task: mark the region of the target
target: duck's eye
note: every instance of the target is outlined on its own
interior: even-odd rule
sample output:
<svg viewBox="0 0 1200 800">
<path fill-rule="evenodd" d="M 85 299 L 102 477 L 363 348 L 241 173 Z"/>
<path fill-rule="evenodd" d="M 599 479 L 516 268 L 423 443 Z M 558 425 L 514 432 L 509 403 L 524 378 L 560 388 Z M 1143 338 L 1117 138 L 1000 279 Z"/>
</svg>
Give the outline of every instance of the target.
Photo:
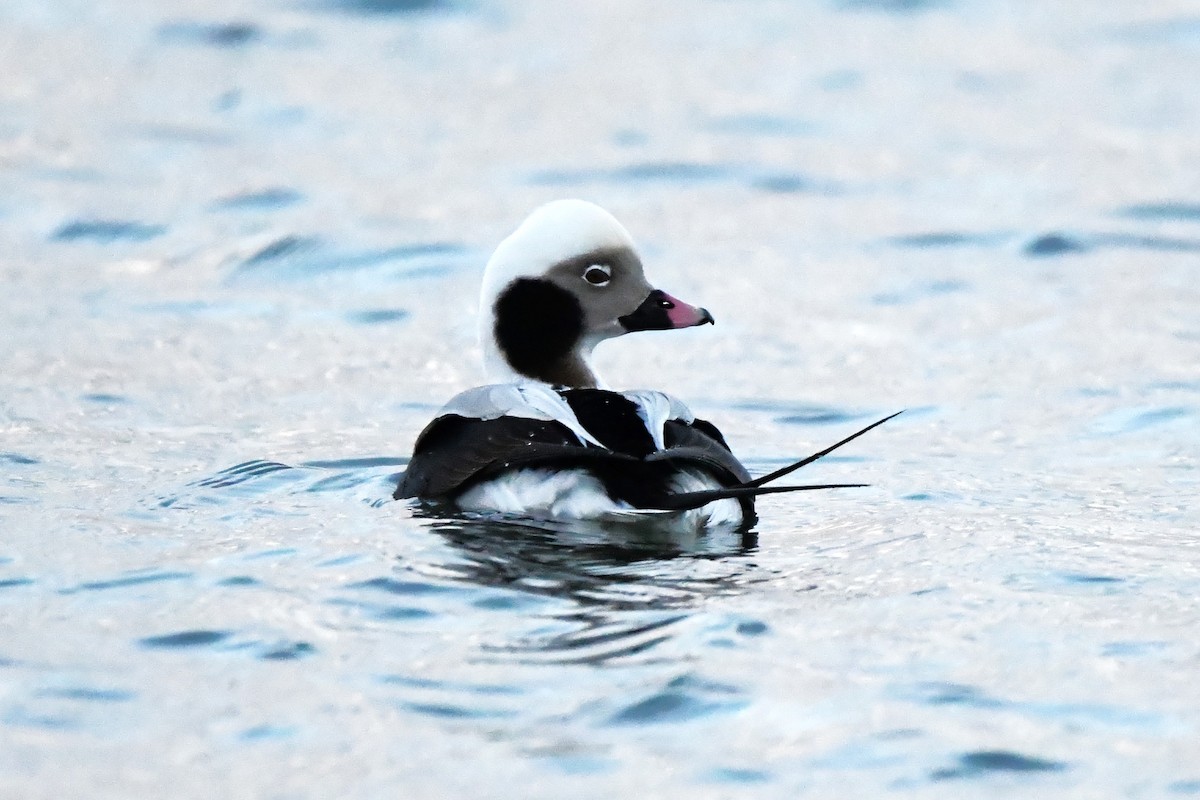
<svg viewBox="0 0 1200 800">
<path fill-rule="evenodd" d="M 611 267 L 605 264 L 595 264 L 587 267 L 582 276 L 588 283 L 600 287 L 605 286 L 611 281 Z"/>
</svg>

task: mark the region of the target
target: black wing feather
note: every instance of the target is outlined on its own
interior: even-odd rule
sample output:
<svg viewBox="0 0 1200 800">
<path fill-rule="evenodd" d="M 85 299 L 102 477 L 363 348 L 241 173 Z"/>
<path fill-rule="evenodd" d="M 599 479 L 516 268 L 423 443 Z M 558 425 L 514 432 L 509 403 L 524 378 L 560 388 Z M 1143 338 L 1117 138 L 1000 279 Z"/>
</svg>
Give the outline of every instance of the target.
<svg viewBox="0 0 1200 800">
<path fill-rule="evenodd" d="M 474 480 L 481 472 L 497 470 L 497 466 L 522 454 L 527 458 L 540 446 L 548 446 L 581 448 L 577 439 L 565 426 L 556 422 L 512 417 L 503 417 L 491 420 L 472 419 L 456 415 L 448 415 L 435 419 L 418 437 L 412 458 L 394 494 L 395 499 L 418 497 L 428 499 L 438 499 L 452 496 Z"/>
<path fill-rule="evenodd" d="M 660 499 L 668 496 L 670 479 L 679 468 L 687 466 L 702 469 L 726 487 L 741 485 L 750 477 L 711 423 L 693 426 L 678 420 L 668 421 L 664 428 L 664 450 L 648 452 L 643 442 L 630 440 L 629 453 L 585 445 L 567 427 L 557 422 L 513 417 L 482 420 L 448 414 L 433 421 L 418 437 L 414 454 L 394 494 L 394 498 L 451 499 L 474 484 L 515 468 L 539 466 L 564 468 L 586 467 L 600 477 L 612 494 L 643 508 L 661 508 Z M 752 496 L 739 497 L 748 516 L 754 512 Z M 617 406 L 623 417 L 628 409 Z M 592 418 L 593 427 L 600 420 Z"/>
<path fill-rule="evenodd" d="M 647 459 L 663 459 L 705 468 L 726 485 L 742 484 L 750 480 L 750 474 L 732 452 L 718 429 L 710 423 L 696 418 L 691 424 L 676 420 L 669 420 L 664 427 L 664 450 L 653 453 Z"/>
</svg>

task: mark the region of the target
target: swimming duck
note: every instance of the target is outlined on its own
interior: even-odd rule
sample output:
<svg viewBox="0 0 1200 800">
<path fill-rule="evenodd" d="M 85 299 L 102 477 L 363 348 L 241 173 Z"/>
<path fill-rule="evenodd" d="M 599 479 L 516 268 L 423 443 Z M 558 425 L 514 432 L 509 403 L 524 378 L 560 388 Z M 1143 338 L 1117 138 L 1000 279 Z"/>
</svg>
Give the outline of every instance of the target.
<svg viewBox="0 0 1200 800">
<path fill-rule="evenodd" d="M 640 521 L 666 518 L 675 527 L 696 530 L 727 526 L 749 526 L 755 519 L 754 497 L 765 493 L 859 486 L 863 484 L 766 486 L 891 418 L 885 418 L 820 452 L 760 478 L 752 478 L 714 425 L 696 417 L 679 399 L 655 390 L 612 391 L 601 380 L 590 360 L 594 347 L 605 340 L 636 331 L 681 329 L 715 322 L 708 310 L 684 302 L 648 283 L 631 235 L 608 211 L 582 200 L 558 200 L 538 208 L 498 246 L 486 266 L 481 287 L 479 335 L 490 384 L 465 391 L 450 400 L 418 436 L 411 459 L 393 496 L 453 504 L 460 510 L 542 520 Z"/>
</svg>

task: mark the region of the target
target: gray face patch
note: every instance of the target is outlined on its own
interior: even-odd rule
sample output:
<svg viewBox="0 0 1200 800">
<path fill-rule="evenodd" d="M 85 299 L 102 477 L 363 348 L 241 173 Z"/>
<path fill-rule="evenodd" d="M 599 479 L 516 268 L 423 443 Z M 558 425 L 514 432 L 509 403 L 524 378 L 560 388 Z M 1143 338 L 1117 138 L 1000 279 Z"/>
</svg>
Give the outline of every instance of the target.
<svg viewBox="0 0 1200 800">
<path fill-rule="evenodd" d="M 617 319 L 635 311 L 653 290 L 644 277 L 642 264 L 636 253 L 627 248 L 594 251 L 570 258 L 555 265 L 546 272 L 545 279 L 570 293 L 578 300 L 584 316 L 584 330 L 586 334 L 615 335 L 625 332 Z M 599 276 L 593 271 L 589 277 L 589 269 L 596 266 L 608 269 L 608 282 L 601 284 L 594 281 Z"/>
</svg>

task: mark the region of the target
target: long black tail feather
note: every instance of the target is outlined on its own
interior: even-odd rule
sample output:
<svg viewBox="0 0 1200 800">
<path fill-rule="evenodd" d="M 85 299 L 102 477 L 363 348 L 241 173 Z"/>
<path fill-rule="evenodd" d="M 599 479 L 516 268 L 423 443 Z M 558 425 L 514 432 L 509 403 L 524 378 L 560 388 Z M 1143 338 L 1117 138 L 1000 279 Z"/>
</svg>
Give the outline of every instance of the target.
<svg viewBox="0 0 1200 800">
<path fill-rule="evenodd" d="M 745 485 L 717 489 L 688 492 L 670 495 L 656 502 L 654 507 L 660 510 L 677 511 L 685 511 L 699 508 L 711 502 L 723 499 L 737 499 L 775 493 L 842 488 L 861 488 L 869 484 L 815 484 L 765 487 Z"/>
<path fill-rule="evenodd" d="M 869 484 L 821 484 L 774 486 L 764 485 L 789 474 L 817 460 L 899 415 L 904 410 L 894 413 L 875 422 L 832 445 L 807 457 L 768 474 L 739 485 L 718 489 L 694 491 L 671 495 L 656 502 L 656 507 L 662 510 L 679 511 L 692 510 L 721 499 L 738 499 L 755 497 L 766 494 L 842 488 L 861 488 Z"/>
<path fill-rule="evenodd" d="M 763 476 L 754 479 L 743 484 L 744 487 L 759 487 L 785 476 L 819 459 L 904 412 L 901 410 L 879 420 L 873 423 L 832 445 L 801 460 Z"/>
</svg>

